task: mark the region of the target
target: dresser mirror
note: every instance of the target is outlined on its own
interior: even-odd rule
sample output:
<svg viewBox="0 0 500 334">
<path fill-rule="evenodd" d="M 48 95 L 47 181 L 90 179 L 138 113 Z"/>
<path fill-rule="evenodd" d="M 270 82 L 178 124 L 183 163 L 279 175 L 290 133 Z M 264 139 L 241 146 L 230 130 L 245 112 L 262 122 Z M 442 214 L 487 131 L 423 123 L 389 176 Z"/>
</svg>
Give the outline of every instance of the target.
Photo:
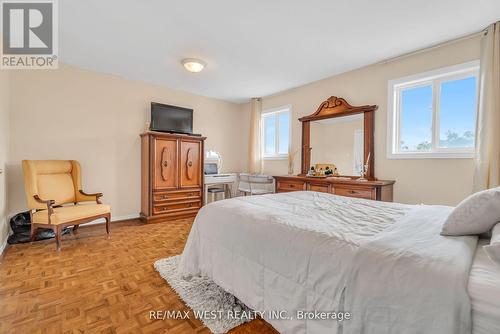
<svg viewBox="0 0 500 334">
<path fill-rule="evenodd" d="M 365 177 L 369 180 L 374 180 L 374 162 L 373 145 L 374 123 L 374 112 L 378 107 L 374 105 L 368 105 L 356 107 L 349 104 L 346 100 L 332 96 L 321 104 L 314 114 L 298 119 L 302 122 L 302 166 L 301 171 L 304 176 L 314 167 L 316 176 L 331 176 L 346 177 L 357 179 L 361 176 L 365 167 Z"/>
<path fill-rule="evenodd" d="M 363 114 L 357 114 L 348 116 L 311 121 L 310 126 L 310 144 L 311 166 L 315 166 L 315 170 L 319 172 L 321 170 L 325 171 L 331 170 L 333 175 L 338 175 L 361 176 L 363 166 L 364 152 L 363 138 L 364 129 Z"/>
</svg>

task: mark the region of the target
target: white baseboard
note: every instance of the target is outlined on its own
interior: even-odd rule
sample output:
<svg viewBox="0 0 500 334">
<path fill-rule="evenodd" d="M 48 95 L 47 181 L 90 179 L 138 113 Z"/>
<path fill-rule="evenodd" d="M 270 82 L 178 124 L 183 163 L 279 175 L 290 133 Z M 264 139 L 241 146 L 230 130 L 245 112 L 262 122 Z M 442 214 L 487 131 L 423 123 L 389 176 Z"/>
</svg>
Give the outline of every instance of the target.
<svg viewBox="0 0 500 334">
<path fill-rule="evenodd" d="M 6 235 L 6 236 L 3 241 L 0 241 L 1 242 L 0 247 L 0 257 L 3 253 L 3 252 L 5 249 L 7 245 L 7 240 L 9 235 Z"/>
<path fill-rule="evenodd" d="M 120 221 L 127 220 L 136 219 L 140 218 L 140 214 L 136 213 L 138 214 L 132 214 L 120 216 L 115 217 L 113 218 L 112 216 L 112 222 L 116 221 Z"/>
<path fill-rule="evenodd" d="M 128 214 L 130 215 L 116 216 L 112 216 L 111 222 L 116 222 L 125 220 L 136 219 L 140 217 L 140 215 L 138 214 Z M 82 226 L 86 226 L 90 225 L 101 224 L 105 223 L 105 219 L 99 219 L 90 223 L 82 224 Z"/>
<path fill-rule="evenodd" d="M 140 217 L 140 215 L 138 214 L 128 214 L 130 215 L 116 216 L 112 217 L 112 222 L 122 221 L 125 220 L 136 219 Z M 0 255 L 2 255 L 7 245 L 7 240 L 9 235 L 7 235 L 4 240 L 0 241 Z M 105 223 L 105 219 L 99 219 L 97 220 L 83 225 L 81 226 L 90 225 L 101 224 Z"/>
</svg>

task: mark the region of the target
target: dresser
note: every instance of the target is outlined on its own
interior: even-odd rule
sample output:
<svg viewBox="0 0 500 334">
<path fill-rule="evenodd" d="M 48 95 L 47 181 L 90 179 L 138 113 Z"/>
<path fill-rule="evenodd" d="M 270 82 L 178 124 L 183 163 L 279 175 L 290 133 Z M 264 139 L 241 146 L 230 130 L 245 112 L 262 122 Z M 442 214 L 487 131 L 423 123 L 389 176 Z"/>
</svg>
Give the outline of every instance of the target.
<svg viewBox="0 0 500 334">
<path fill-rule="evenodd" d="M 145 132 L 141 136 L 141 219 L 146 222 L 175 220 L 181 218 L 194 217 L 202 206 L 203 200 L 203 157 L 205 137 L 163 133 L 159 132 Z"/>
<path fill-rule="evenodd" d="M 353 106 L 344 99 L 336 96 L 332 96 L 322 102 L 314 113 L 299 118 L 302 127 L 301 170 L 300 175 L 282 176 L 275 176 L 275 181 L 276 192 L 303 191 L 315 191 L 350 197 L 391 202 L 393 201 L 393 180 L 380 180 L 375 177 L 375 147 L 374 142 L 376 105 L 369 105 Z M 306 176 L 310 174 L 317 175 L 327 174 L 328 169 L 335 176 L 325 177 L 316 177 Z"/>
<path fill-rule="evenodd" d="M 329 193 L 342 196 L 352 197 L 383 201 L 392 202 L 393 198 L 393 185 L 396 181 L 384 180 L 374 180 L 362 182 L 352 179 L 332 177 L 324 178 L 316 178 L 304 176 L 275 176 L 275 181 L 276 192 L 305 191 L 315 191 Z"/>
</svg>

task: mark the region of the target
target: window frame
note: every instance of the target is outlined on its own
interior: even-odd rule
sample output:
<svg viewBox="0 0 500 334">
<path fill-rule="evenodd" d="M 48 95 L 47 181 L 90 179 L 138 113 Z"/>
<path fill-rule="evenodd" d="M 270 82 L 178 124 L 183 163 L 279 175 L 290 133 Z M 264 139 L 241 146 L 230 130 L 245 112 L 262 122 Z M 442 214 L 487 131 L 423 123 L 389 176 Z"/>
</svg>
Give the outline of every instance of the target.
<svg viewBox="0 0 500 334">
<path fill-rule="evenodd" d="M 286 105 L 270 109 L 267 109 L 261 113 L 260 125 L 261 131 L 261 144 L 262 156 L 264 160 L 281 160 L 288 159 L 289 154 L 291 147 L 292 135 L 291 137 L 292 125 L 292 105 Z M 288 142 L 288 149 L 286 154 L 279 154 L 279 117 L 276 116 L 282 113 L 288 113 L 289 117 Z M 265 118 L 272 117 L 270 116 L 276 117 L 275 125 L 275 133 L 276 137 L 275 144 L 275 150 L 273 154 L 266 154 L 265 146 L 266 142 L 266 135 L 264 125 Z"/>
<path fill-rule="evenodd" d="M 475 148 L 443 148 L 439 147 L 440 123 L 440 96 L 441 84 L 444 82 L 463 79 L 473 76 L 476 78 L 476 120 L 477 118 L 478 92 L 479 90 L 479 60 L 475 60 L 469 62 L 422 73 L 416 74 L 393 80 L 389 80 L 388 84 L 387 143 L 387 159 L 435 159 L 433 158 L 467 159 L 473 158 L 478 143 L 475 143 Z M 401 151 L 399 146 L 400 140 L 401 104 L 401 91 L 405 89 L 430 85 L 432 88 L 432 126 L 431 143 L 432 147 L 430 151 L 421 152 L 413 151 L 407 152 Z"/>
</svg>

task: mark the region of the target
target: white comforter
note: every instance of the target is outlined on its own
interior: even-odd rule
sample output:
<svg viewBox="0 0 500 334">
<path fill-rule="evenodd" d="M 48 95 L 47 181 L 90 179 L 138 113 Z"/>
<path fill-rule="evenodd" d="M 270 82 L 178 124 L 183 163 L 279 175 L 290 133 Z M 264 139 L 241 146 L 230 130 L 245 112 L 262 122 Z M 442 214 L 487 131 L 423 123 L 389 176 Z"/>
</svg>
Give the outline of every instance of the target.
<svg viewBox="0 0 500 334">
<path fill-rule="evenodd" d="M 469 269 L 477 240 L 473 237 L 443 237 L 438 234 L 443 222 L 452 208 L 440 206 L 413 206 L 348 198 L 315 192 L 293 192 L 291 193 L 237 198 L 213 203 L 201 209 L 194 223 L 181 259 L 179 269 L 183 275 L 205 275 L 253 309 L 260 311 L 286 311 L 292 319 L 271 319 L 264 313 L 266 320 L 282 333 L 405 333 L 450 334 L 471 333 L 470 304 L 466 290 Z M 295 315 L 300 311 L 349 311 L 353 319 L 340 322 L 333 320 L 298 320 Z"/>
</svg>

